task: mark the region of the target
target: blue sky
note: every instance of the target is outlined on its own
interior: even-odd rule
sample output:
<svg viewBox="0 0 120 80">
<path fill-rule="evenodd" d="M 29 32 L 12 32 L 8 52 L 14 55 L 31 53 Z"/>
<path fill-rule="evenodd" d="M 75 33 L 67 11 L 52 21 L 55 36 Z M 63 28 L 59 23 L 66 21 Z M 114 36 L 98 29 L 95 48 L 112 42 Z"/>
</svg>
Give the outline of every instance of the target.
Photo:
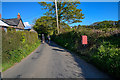
<svg viewBox="0 0 120 80">
<path fill-rule="evenodd" d="M 49 1 L 50 2 L 55 0 L 2 0 L 2 2 L 44 2 L 42 1 L 48 2 Z M 84 2 L 116 2 L 120 1 L 120 0 L 80 0 L 78 1 Z M 78 0 L 58 0 L 61 1 L 65 1 L 63 2 L 70 1 L 76 1 Z"/>
<path fill-rule="evenodd" d="M 82 9 L 82 13 L 85 14 L 85 19 L 83 19 L 81 23 L 73 24 L 69 26 L 78 25 L 89 25 L 95 22 L 107 20 L 111 20 L 116 21 L 118 20 L 118 2 L 81 2 L 81 4 L 77 7 Z M 38 18 L 42 16 L 43 16 L 43 15 L 46 11 L 47 10 L 42 10 L 40 5 L 36 2 L 3 2 L 2 5 L 2 17 L 7 19 L 10 18 L 16 18 L 18 13 L 20 13 L 20 14 L 24 23 L 25 21 L 28 24 L 33 24 L 33 21 Z"/>
</svg>

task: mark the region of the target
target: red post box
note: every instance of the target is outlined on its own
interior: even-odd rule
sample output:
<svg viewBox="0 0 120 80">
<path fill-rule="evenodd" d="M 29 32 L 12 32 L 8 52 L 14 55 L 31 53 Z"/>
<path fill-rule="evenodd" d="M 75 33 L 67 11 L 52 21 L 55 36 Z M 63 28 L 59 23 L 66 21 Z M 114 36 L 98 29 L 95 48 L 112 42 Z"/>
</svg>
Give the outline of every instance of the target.
<svg viewBox="0 0 120 80">
<path fill-rule="evenodd" d="M 82 44 L 88 44 L 87 40 L 87 36 L 86 35 L 82 35 Z"/>
</svg>

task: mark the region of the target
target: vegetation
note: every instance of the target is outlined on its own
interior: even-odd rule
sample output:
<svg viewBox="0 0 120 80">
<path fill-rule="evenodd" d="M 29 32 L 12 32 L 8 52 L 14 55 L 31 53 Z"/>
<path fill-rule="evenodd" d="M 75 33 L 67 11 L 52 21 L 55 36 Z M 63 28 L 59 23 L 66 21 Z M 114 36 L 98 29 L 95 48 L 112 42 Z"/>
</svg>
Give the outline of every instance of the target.
<svg viewBox="0 0 120 80">
<path fill-rule="evenodd" d="M 30 54 L 34 49 L 38 47 L 39 44 L 40 46 L 40 41 L 38 39 L 38 34 L 34 32 L 23 31 L 19 31 L 15 32 L 16 31 L 11 31 L 7 32 L 7 33 L 3 31 L 2 34 L 2 71 L 4 71 L 15 64 L 16 63 L 20 62 L 23 58 Z"/>
<path fill-rule="evenodd" d="M 61 33 L 62 31 L 61 32 L 62 28 L 62 25 L 60 24 L 68 24 L 82 22 L 81 19 L 84 19 L 84 13 L 83 15 L 81 11 L 83 10 L 82 9 L 78 9 L 77 6 L 81 3 L 79 2 L 57 2 L 58 6 L 57 7 L 58 13 L 58 17 L 59 29 Z M 39 4 L 44 7 L 41 9 L 46 9 L 49 11 L 45 13 L 47 17 L 48 16 L 52 17 L 56 19 L 55 3 L 56 2 L 51 3 L 41 2 Z"/>
<path fill-rule="evenodd" d="M 56 26 L 56 22 L 54 18 L 53 17 L 43 16 L 41 18 L 37 19 L 34 26 L 33 27 L 38 33 L 39 34 L 46 34 L 53 35 L 53 33 L 56 29 L 55 24 Z"/>
<path fill-rule="evenodd" d="M 0 29 L 0 73 L 2 70 L 2 29 Z"/>
<path fill-rule="evenodd" d="M 94 27 L 99 28 L 110 28 L 117 27 L 117 23 L 119 22 L 116 21 L 101 21 L 103 22 L 98 22 L 98 24 Z"/>
<path fill-rule="evenodd" d="M 35 24 L 33 28 L 40 34 L 43 33 L 48 35 L 48 34 L 52 33 L 52 40 L 58 44 L 76 53 L 86 60 L 92 63 L 102 70 L 107 72 L 111 75 L 114 75 L 114 77 L 119 77 L 120 71 L 120 37 L 120 29 L 117 21 L 105 21 L 94 23 L 93 25 L 85 26 L 80 25 L 72 27 L 72 28 L 68 25 L 74 23 L 82 22 L 81 19 L 85 19 L 84 14 L 82 14 L 82 10 L 81 9 L 77 9 L 77 6 L 81 3 L 79 2 L 57 2 L 58 6 L 57 5 L 58 15 L 58 19 L 60 34 L 56 34 L 56 29 L 57 31 L 56 24 L 56 18 L 55 5 L 54 1 L 53 3 L 40 2 L 39 4 L 44 7 L 43 8 L 43 9 L 47 9 L 49 11 L 44 14 L 47 16 L 44 16 L 38 19 Z M 81 40 L 82 35 L 87 35 L 88 37 L 88 45 L 84 46 L 81 44 L 82 38 Z"/>
<path fill-rule="evenodd" d="M 33 25 L 34 31 L 35 29 L 38 33 L 39 34 L 52 35 L 55 33 L 56 34 L 57 33 L 56 30 L 57 30 L 56 26 L 56 22 L 54 18 L 45 16 L 40 17 L 42 18 L 37 19 L 34 26 Z M 71 28 L 68 24 L 64 23 L 61 23 L 62 29 L 61 27 L 61 32 L 65 32 L 71 30 Z"/>
<path fill-rule="evenodd" d="M 83 25 L 73 26 L 74 29 L 78 29 L 82 27 L 86 28 L 95 29 L 100 29 L 98 30 L 102 29 L 101 30 L 105 29 L 103 30 L 110 28 L 108 29 L 115 28 L 119 28 L 118 21 L 103 21 L 101 22 L 96 22 L 90 25 Z"/>
<path fill-rule="evenodd" d="M 120 37 L 119 39 L 120 35 L 120 29 L 119 31 L 116 27 L 116 31 L 115 29 L 111 34 L 110 30 L 109 32 L 98 30 L 96 30 L 88 28 L 79 28 L 79 29 L 64 33 L 58 35 L 54 35 L 52 39 L 53 41 L 62 46 L 74 52 L 75 52 L 82 57 L 82 58 L 95 65 L 99 68 L 106 72 L 110 73 L 109 74 L 114 76 L 115 77 L 119 77 L 120 71 Z M 81 42 L 82 39 L 81 38 L 82 35 L 87 35 L 88 37 L 88 45 L 84 47 Z"/>
</svg>

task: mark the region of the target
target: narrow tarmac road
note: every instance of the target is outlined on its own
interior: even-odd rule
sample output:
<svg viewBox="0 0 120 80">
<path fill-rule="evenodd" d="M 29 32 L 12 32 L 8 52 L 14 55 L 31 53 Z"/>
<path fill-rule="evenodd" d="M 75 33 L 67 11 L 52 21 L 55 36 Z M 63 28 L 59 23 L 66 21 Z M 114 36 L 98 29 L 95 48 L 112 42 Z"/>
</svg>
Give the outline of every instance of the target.
<svg viewBox="0 0 120 80">
<path fill-rule="evenodd" d="M 11 68 L 2 73 L 2 77 L 5 78 L 108 78 L 108 76 L 102 72 L 97 69 L 93 66 L 87 63 L 83 60 L 78 58 L 78 57 L 73 54 L 69 52 L 68 52 L 64 49 L 52 42 L 53 43 L 48 44 L 46 43 L 42 44 L 31 54 L 26 58 L 22 60 L 22 61 Z"/>
</svg>

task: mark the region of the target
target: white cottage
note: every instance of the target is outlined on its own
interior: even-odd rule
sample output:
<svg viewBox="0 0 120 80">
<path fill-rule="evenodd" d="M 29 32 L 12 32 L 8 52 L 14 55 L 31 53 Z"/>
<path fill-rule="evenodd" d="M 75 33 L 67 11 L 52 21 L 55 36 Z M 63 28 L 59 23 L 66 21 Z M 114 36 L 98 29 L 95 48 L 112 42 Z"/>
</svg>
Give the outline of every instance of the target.
<svg viewBox="0 0 120 80">
<path fill-rule="evenodd" d="M 0 19 L 2 24 L 1 25 L 4 23 L 4 27 L 3 25 L 2 29 L 6 30 L 4 29 L 9 28 L 6 26 L 8 26 L 15 29 L 17 31 L 23 31 L 25 26 L 24 25 L 20 15 L 20 13 L 18 13 L 17 18 L 6 19 L 2 19 L 1 17 L 1 13 L 0 15 Z M 6 24 L 6 25 L 5 26 L 5 24 Z"/>
<path fill-rule="evenodd" d="M 0 19 L 0 29 L 4 29 L 7 33 L 7 27 L 8 29 L 9 25 L 5 23 Z"/>
</svg>

